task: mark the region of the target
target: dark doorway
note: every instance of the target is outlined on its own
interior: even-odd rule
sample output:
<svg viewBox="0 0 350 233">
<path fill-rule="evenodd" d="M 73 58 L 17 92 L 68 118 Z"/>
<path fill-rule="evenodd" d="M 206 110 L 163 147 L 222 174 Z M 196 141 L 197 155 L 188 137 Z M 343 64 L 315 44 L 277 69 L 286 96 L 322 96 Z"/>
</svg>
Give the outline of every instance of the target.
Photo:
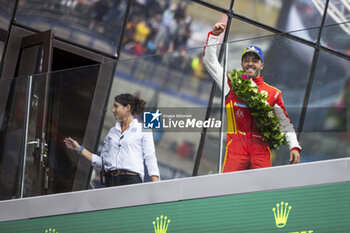
<svg viewBox="0 0 350 233">
<path fill-rule="evenodd" d="M 63 139 L 68 136 L 72 137 L 81 142 L 83 141 L 85 130 L 87 126 L 89 113 L 93 98 L 93 95 L 100 70 L 100 66 L 98 62 L 89 59 L 60 49 L 54 48 L 53 55 L 52 72 L 50 76 L 49 108 L 48 111 L 48 128 L 47 128 L 49 164 L 50 169 L 49 176 L 50 180 L 48 188 L 48 193 L 55 193 L 72 191 L 72 187 L 77 166 L 78 161 L 78 157 L 66 149 L 63 143 Z"/>
<path fill-rule="evenodd" d="M 79 67 L 95 65 L 99 64 L 99 62 L 78 55 L 61 49 L 57 48 L 54 47 L 53 52 L 53 58 L 52 71 L 58 71 L 75 68 Z"/>
</svg>

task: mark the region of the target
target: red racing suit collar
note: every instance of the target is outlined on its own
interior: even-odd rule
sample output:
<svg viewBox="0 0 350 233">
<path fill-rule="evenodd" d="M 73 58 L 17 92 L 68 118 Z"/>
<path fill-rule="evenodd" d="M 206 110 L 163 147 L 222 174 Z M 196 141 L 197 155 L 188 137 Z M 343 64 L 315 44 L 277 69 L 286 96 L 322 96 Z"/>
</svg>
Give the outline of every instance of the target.
<svg viewBox="0 0 350 233">
<path fill-rule="evenodd" d="M 259 86 L 264 83 L 263 76 L 264 75 L 262 75 L 258 77 L 253 79 L 254 82 Z"/>
</svg>

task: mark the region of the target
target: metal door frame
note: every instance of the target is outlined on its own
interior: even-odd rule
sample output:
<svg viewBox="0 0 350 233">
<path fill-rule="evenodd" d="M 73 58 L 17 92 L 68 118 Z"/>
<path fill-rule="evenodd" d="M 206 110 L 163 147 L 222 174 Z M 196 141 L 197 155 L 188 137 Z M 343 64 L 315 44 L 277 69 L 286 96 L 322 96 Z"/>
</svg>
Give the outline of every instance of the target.
<svg viewBox="0 0 350 233">
<path fill-rule="evenodd" d="M 39 138 L 32 142 L 28 142 L 28 136 L 30 115 L 31 95 L 32 93 L 33 77 L 31 74 L 28 79 L 26 101 L 25 124 L 24 143 L 24 147 L 22 157 L 22 168 L 20 182 L 20 198 L 23 198 L 24 192 L 24 184 L 26 164 L 27 150 L 27 145 L 34 145 L 40 148 L 39 180 L 38 182 L 40 182 L 42 174 L 44 177 L 43 185 L 48 178 L 43 174 L 48 168 L 45 158 L 45 149 L 47 146 L 46 132 L 47 124 L 47 119 L 48 99 L 50 82 L 49 75 L 50 70 L 51 72 L 52 61 L 53 39 L 53 32 L 50 30 L 44 32 L 40 32 L 36 34 L 28 36 L 22 38 L 19 51 L 18 64 L 21 58 L 21 54 L 24 49 L 32 47 L 38 45 L 43 45 L 43 52 L 41 58 L 43 62 L 41 68 L 40 73 L 46 73 L 45 86 L 43 109 L 42 113 L 43 115 L 41 125 L 41 134 Z M 41 190 L 45 190 L 44 186 Z"/>
</svg>

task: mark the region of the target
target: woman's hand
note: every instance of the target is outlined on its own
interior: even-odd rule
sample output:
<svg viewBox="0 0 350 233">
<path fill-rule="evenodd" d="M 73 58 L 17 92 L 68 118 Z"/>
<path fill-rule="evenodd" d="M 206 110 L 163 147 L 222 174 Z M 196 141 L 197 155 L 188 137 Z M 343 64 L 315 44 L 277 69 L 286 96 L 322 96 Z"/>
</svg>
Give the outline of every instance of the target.
<svg viewBox="0 0 350 233">
<path fill-rule="evenodd" d="M 92 161 L 92 153 L 85 148 L 80 146 L 78 142 L 73 139 L 69 137 L 67 138 L 65 138 L 64 141 L 65 145 L 70 149 L 77 152 L 79 151 L 79 155 L 81 155 L 90 161 Z"/>
<path fill-rule="evenodd" d="M 67 138 L 65 138 L 64 141 L 65 145 L 70 149 L 76 151 L 78 151 L 80 148 L 80 144 L 79 146 L 78 142 L 73 139 L 69 137 Z"/>
</svg>

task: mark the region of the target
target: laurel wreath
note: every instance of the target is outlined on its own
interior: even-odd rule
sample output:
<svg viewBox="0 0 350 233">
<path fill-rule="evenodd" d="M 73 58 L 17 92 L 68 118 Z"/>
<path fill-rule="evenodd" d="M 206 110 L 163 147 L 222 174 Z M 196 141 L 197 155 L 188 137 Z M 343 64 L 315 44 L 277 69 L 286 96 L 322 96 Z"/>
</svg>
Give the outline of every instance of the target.
<svg viewBox="0 0 350 233">
<path fill-rule="evenodd" d="M 271 149 L 278 149 L 280 145 L 285 144 L 285 133 L 281 132 L 282 129 L 278 120 L 276 116 L 273 111 L 273 107 L 270 106 L 267 101 L 267 94 L 258 92 L 258 87 L 254 81 L 247 79 L 243 79 L 242 76 L 248 76 L 245 72 L 241 70 L 238 71 L 234 69 L 229 75 L 229 79 L 232 83 L 232 87 L 236 96 L 247 104 L 251 114 L 255 119 L 255 123 L 259 131 L 263 138 L 263 140 L 267 142 Z"/>
</svg>

